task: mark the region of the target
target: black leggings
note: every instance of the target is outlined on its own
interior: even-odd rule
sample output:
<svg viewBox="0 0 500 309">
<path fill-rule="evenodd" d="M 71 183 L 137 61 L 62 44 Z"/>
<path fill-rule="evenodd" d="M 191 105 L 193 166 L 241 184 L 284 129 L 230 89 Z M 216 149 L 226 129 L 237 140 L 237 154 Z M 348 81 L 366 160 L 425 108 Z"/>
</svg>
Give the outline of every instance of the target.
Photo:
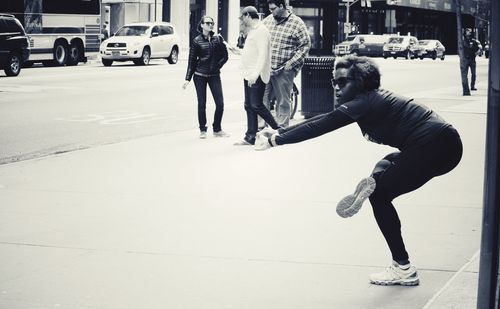
<svg viewBox="0 0 500 309">
<path fill-rule="evenodd" d="M 419 147 L 389 154 L 377 163 L 372 176 L 376 181 L 376 188 L 370 199 L 376 221 L 391 251 L 393 260 L 398 261 L 404 261 L 409 259 L 401 234 L 401 224 L 397 213 L 391 201 L 401 195 L 416 190 L 434 177 L 445 174 L 458 165 L 462 156 L 462 143 L 458 133 L 453 127 L 449 127 L 437 135 L 432 141 Z"/>
<path fill-rule="evenodd" d="M 213 75 L 208 77 L 200 76 L 195 74 L 193 78 L 197 95 L 198 105 L 198 118 L 200 131 L 207 131 L 206 122 L 207 124 L 206 112 L 207 90 L 207 83 L 210 88 L 216 107 L 214 115 L 213 127 L 213 131 L 217 132 L 221 131 L 221 123 L 224 110 L 224 103 L 222 87 L 221 80 L 219 75 Z"/>
</svg>

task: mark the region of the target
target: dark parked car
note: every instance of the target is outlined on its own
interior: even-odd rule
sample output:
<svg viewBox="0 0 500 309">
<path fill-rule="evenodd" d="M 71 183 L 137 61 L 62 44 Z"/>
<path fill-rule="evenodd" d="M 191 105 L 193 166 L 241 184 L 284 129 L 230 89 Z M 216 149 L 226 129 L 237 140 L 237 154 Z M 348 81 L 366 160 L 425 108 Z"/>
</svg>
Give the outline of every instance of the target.
<svg viewBox="0 0 500 309">
<path fill-rule="evenodd" d="M 20 73 L 22 65 L 28 58 L 30 53 L 29 42 L 28 38 L 20 22 L 12 15 L 0 14 L 0 68 L 4 70 L 7 76 L 16 76 Z"/>
<path fill-rule="evenodd" d="M 413 36 L 391 36 L 383 48 L 383 55 L 384 59 L 391 57 L 395 59 L 398 57 L 403 57 L 407 59 L 413 59 L 417 56 L 418 48 L 418 39 Z"/>
<path fill-rule="evenodd" d="M 433 59 L 434 60 L 438 58 L 442 60 L 446 59 L 445 58 L 445 48 L 443 44 L 439 41 L 437 40 L 419 40 L 418 44 L 419 46 L 418 55 L 417 55 L 420 59 L 429 58 Z"/>
</svg>

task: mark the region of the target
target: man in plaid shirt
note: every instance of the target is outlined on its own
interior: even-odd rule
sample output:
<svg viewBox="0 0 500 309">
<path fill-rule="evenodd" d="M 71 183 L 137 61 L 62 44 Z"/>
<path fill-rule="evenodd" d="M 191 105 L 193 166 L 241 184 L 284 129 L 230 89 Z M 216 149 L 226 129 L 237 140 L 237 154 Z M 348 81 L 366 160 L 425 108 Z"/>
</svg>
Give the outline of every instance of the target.
<svg viewBox="0 0 500 309">
<path fill-rule="evenodd" d="M 269 30 L 271 35 L 271 75 L 270 82 L 267 84 L 264 103 L 269 109 L 270 105 L 269 101 L 272 97 L 276 98 L 275 110 L 277 123 L 283 127 L 288 127 L 290 118 L 291 106 L 291 100 L 290 96 L 293 86 L 293 80 L 304 64 L 304 60 L 308 53 L 311 46 L 311 40 L 306 26 L 302 19 L 289 11 L 287 7 L 289 0 L 268 0 L 269 8 L 272 14 L 264 19 L 264 23 Z"/>
</svg>

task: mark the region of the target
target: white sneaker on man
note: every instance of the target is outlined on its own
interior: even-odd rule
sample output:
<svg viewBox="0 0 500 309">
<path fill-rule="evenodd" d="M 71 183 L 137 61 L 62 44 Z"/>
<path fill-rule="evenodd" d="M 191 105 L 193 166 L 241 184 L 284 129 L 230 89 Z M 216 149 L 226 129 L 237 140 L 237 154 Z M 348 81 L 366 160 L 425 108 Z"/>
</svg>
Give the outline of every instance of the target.
<svg viewBox="0 0 500 309">
<path fill-rule="evenodd" d="M 207 132 L 205 131 L 200 131 L 200 133 L 199 138 L 202 139 L 206 139 L 207 137 Z"/>
<path fill-rule="evenodd" d="M 383 271 L 378 273 L 371 274 L 369 278 L 371 283 L 377 285 L 393 285 L 414 286 L 419 284 L 419 279 L 416 267 L 410 264 L 406 265 L 399 265 L 397 262 L 393 261 L 391 266 L 390 266 Z"/>
</svg>

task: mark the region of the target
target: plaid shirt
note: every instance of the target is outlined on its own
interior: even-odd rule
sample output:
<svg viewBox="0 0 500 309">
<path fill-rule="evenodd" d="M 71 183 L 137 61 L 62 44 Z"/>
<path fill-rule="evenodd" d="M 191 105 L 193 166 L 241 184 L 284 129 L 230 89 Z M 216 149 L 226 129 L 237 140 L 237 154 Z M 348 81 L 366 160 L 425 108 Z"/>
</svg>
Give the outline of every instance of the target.
<svg viewBox="0 0 500 309">
<path fill-rule="evenodd" d="M 311 46 L 311 42 L 309 34 L 305 24 L 301 18 L 291 13 L 285 20 L 277 23 L 272 14 L 265 18 L 263 22 L 269 30 L 271 35 L 271 68 L 276 69 L 281 67 L 288 63 L 297 73 L 304 64 L 304 60 L 308 53 Z"/>
</svg>

